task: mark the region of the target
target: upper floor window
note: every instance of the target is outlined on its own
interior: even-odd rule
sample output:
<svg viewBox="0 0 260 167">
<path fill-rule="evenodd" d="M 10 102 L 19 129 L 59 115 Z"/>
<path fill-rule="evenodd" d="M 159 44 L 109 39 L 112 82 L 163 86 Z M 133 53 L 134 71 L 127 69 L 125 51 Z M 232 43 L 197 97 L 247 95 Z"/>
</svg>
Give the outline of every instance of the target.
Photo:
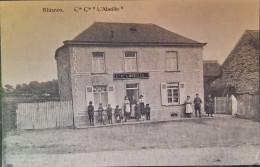
<svg viewBox="0 0 260 167">
<path fill-rule="evenodd" d="M 93 52 L 92 55 L 93 53 L 92 66 L 92 71 L 95 72 L 105 72 L 105 59 L 104 52 Z"/>
<path fill-rule="evenodd" d="M 170 71 L 178 70 L 178 57 L 177 52 L 173 51 L 169 51 L 165 54 L 167 55 L 166 61 L 167 59 L 167 70 Z"/>
<path fill-rule="evenodd" d="M 130 72 L 138 71 L 137 70 L 137 53 L 135 52 L 125 52 L 125 71 Z"/>
</svg>

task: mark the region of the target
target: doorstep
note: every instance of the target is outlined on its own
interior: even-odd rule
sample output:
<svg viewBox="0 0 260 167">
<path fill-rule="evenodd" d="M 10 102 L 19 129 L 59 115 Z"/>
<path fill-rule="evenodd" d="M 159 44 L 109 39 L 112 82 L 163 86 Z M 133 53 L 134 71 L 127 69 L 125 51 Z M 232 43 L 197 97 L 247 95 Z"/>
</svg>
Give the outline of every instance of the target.
<svg viewBox="0 0 260 167">
<path fill-rule="evenodd" d="M 205 119 L 213 119 L 217 117 L 212 117 L 202 116 L 202 118 L 197 118 L 193 117 L 189 118 L 184 117 L 178 118 L 167 119 L 157 120 L 146 120 L 142 119 L 138 121 L 136 119 L 134 120 L 130 120 L 126 122 L 117 123 L 102 125 L 98 125 L 92 126 L 88 124 L 80 124 L 75 127 L 79 129 L 97 128 L 105 127 L 118 126 L 126 125 L 141 124 L 148 124 L 164 122 L 172 122 L 177 121 L 175 122 L 184 121 L 194 120 Z"/>
</svg>

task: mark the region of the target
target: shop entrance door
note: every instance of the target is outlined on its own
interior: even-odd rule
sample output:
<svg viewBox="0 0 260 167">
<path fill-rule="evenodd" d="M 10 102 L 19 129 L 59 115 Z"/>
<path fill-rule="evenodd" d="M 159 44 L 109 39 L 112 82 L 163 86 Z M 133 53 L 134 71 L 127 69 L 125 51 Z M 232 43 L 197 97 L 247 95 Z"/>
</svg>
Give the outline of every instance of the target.
<svg viewBox="0 0 260 167">
<path fill-rule="evenodd" d="M 130 108 L 131 106 L 131 111 L 130 116 L 131 118 L 135 118 L 135 112 L 134 107 L 135 109 L 135 104 L 133 104 L 133 98 L 137 101 L 138 101 L 139 93 L 139 89 L 138 84 L 126 84 L 126 97 L 127 95 L 131 105 Z"/>
<path fill-rule="evenodd" d="M 138 84 L 126 84 L 126 96 L 128 96 L 129 101 L 133 100 L 133 96 L 135 99 L 136 100 L 138 100 L 139 95 L 139 91 Z"/>
</svg>

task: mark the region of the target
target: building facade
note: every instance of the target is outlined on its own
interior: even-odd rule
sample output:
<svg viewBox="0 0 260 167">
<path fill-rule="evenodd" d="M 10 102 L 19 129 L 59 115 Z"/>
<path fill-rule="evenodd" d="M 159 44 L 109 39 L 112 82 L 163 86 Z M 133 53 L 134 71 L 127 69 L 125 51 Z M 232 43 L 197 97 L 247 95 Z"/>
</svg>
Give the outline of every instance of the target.
<svg viewBox="0 0 260 167">
<path fill-rule="evenodd" d="M 76 126 L 79 124 L 86 122 L 86 109 L 89 101 L 93 102 L 96 110 L 100 102 L 106 108 L 107 104 L 111 104 L 113 109 L 117 104 L 122 108 L 124 101 L 124 97 L 128 96 L 131 101 L 134 96 L 137 100 L 140 95 L 144 95 L 145 104 L 149 104 L 151 108 L 151 120 L 170 119 L 175 116 L 182 116 L 185 108 L 183 103 L 188 95 L 193 99 L 197 92 L 204 100 L 203 73 L 203 65 L 202 54 L 204 43 L 200 43 L 189 39 L 164 29 L 156 25 L 152 24 L 118 23 L 104 23 L 96 22 L 72 40 L 64 41 L 64 45 L 56 50 L 55 56 L 57 63 L 59 87 L 61 100 L 72 100 Z"/>
</svg>

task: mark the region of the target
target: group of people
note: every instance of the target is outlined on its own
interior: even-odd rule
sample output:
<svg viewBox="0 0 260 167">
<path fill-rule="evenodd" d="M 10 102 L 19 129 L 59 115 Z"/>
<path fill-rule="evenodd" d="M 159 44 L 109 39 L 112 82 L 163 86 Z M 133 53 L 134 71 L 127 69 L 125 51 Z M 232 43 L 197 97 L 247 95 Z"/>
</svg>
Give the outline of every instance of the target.
<svg viewBox="0 0 260 167">
<path fill-rule="evenodd" d="M 211 99 L 211 95 L 209 95 L 206 99 L 206 105 L 205 109 L 207 116 L 211 115 L 212 118 L 213 116 L 213 102 L 214 104 L 212 97 Z M 193 100 L 195 112 L 195 116 L 197 119 L 197 111 L 199 114 L 200 119 L 201 117 L 201 105 L 202 101 L 200 97 L 199 98 L 199 94 L 196 94 L 196 96 L 194 100 Z M 184 103 L 186 105 L 185 116 L 187 117 L 191 117 L 192 112 L 193 114 L 192 107 L 192 101 L 190 100 L 190 96 L 187 96 L 187 98 Z"/>
<path fill-rule="evenodd" d="M 131 118 L 135 118 L 138 119 L 142 117 L 146 116 L 146 120 L 150 120 L 150 114 L 151 110 L 148 103 L 145 106 L 144 102 L 143 95 L 140 95 L 138 101 L 133 97 L 131 101 L 129 101 L 128 96 L 125 96 L 124 103 L 123 107 L 119 109 L 119 105 L 116 105 L 116 107 L 114 111 L 114 116 L 117 123 L 118 123 L 122 122 L 123 118 L 122 108 L 123 108 L 124 112 L 125 122 Z M 98 122 L 101 126 L 101 124 L 105 125 L 105 118 L 104 111 L 105 111 L 102 105 L 102 103 L 99 103 L 98 112 Z M 89 117 L 90 125 L 94 126 L 94 106 L 92 105 L 92 101 L 90 101 L 87 109 Z M 112 112 L 112 108 L 110 104 L 108 104 L 108 106 L 106 110 L 107 112 L 108 123 L 111 124 L 113 124 L 112 118 L 113 114 Z"/>
</svg>

